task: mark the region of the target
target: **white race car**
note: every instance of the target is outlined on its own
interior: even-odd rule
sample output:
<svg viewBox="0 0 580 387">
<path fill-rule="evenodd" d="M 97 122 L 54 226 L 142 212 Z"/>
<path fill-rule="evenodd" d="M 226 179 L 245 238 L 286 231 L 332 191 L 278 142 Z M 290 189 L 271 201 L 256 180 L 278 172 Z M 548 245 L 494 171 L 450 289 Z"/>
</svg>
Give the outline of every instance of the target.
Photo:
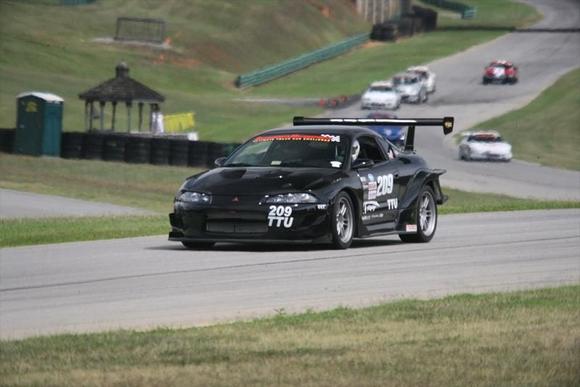
<svg viewBox="0 0 580 387">
<path fill-rule="evenodd" d="M 487 160 L 510 161 L 512 157 L 512 147 L 509 143 L 505 142 L 497 131 L 479 131 L 477 132 L 467 132 L 463 134 L 463 138 L 459 145 L 459 159 L 468 161 L 471 160 Z"/>
<path fill-rule="evenodd" d="M 392 83 L 388 81 L 378 81 L 372 83 L 362 96 L 361 99 L 361 109 L 390 109 L 395 110 L 399 108 L 401 103 L 401 96 L 397 91 Z"/>
<path fill-rule="evenodd" d="M 430 71 L 427 66 L 414 66 L 407 68 L 407 72 L 415 73 L 419 75 L 423 78 L 428 93 L 434 93 L 436 90 L 436 74 Z"/>
<path fill-rule="evenodd" d="M 393 84 L 401 95 L 403 101 L 420 104 L 421 103 L 427 102 L 428 96 L 426 85 L 422 77 L 415 73 L 402 73 L 394 76 L 392 80 Z"/>
</svg>

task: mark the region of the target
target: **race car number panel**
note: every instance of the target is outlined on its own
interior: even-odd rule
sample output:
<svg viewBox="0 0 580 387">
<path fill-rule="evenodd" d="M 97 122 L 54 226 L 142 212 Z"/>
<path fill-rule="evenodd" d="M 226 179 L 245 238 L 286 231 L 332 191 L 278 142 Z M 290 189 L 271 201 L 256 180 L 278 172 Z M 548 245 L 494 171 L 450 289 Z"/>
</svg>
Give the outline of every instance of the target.
<svg viewBox="0 0 580 387">
<path fill-rule="evenodd" d="M 289 228 L 292 226 L 294 218 L 291 216 L 293 211 L 291 206 L 278 205 L 280 206 L 272 205 L 269 206 L 268 221 L 268 227 L 283 228 Z"/>
</svg>

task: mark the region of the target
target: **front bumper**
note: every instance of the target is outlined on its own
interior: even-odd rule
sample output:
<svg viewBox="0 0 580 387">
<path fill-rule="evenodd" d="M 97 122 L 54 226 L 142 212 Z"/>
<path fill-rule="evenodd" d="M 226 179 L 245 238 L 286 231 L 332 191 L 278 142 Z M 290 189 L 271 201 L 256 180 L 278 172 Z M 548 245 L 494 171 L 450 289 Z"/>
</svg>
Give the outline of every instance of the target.
<svg viewBox="0 0 580 387">
<path fill-rule="evenodd" d="M 402 94 L 401 97 L 404 102 L 411 102 L 416 103 L 414 102 L 419 102 L 420 96 L 419 98 L 419 94 Z"/>
<path fill-rule="evenodd" d="M 364 101 L 366 102 L 362 102 L 361 107 L 364 109 L 396 109 L 397 105 L 396 101 Z"/>
<path fill-rule="evenodd" d="M 330 225 L 327 205 L 316 204 L 258 205 L 221 205 L 217 204 L 205 207 L 186 205 L 182 203 L 176 203 L 173 213 L 169 215 L 170 222 L 172 229 L 169 235 L 169 240 L 187 242 L 286 242 L 326 242 L 331 240 L 330 231 Z"/>
<path fill-rule="evenodd" d="M 472 151 L 470 158 L 473 160 L 480 160 L 495 161 L 493 160 L 502 161 L 510 161 L 512 157 L 512 153 L 503 153 L 485 152 L 477 153 Z"/>
</svg>

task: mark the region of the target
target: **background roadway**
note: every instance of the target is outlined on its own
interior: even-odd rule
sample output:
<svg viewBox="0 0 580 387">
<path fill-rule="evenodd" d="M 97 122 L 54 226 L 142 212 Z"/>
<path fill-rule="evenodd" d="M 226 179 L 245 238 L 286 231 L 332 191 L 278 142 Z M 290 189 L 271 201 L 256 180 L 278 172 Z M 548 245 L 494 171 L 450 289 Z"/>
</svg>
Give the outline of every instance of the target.
<svg viewBox="0 0 580 387">
<path fill-rule="evenodd" d="M 532 32 L 507 34 L 495 40 L 443 59 L 427 64 L 437 74 L 437 91 L 431 95 L 427 105 L 404 104 L 396 114 L 400 117 L 432 117 L 453 116 L 457 119 L 455 132 L 468 129 L 476 124 L 526 105 L 564 74 L 580 66 L 580 33 Z M 420 128 L 416 134 L 416 148 L 419 154 L 423 155 L 432 167 L 448 169 L 448 173 L 441 178 L 443 186 L 470 191 L 499 193 L 519 197 L 560 200 L 580 200 L 580 172 L 540 166 L 532 163 L 515 160 L 510 163 L 466 162 L 458 160 L 457 149 L 451 136 L 444 137 L 440 128 Z M 576 0 L 529 0 L 524 2 L 538 8 L 544 16 L 543 20 L 536 24 L 534 28 L 578 28 L 580 24 L 580 3 Z M 483 85 L 481 81 L 484 67 L 493 59 L 509 59 L 519 67 L 519 82 L 515 85 Z M 359 110 L 361 105 L 357 104 L 347 108 L 329 111 L 328 115 L 338 117 L 364 117 L 370 112 Z"/>
</svg>

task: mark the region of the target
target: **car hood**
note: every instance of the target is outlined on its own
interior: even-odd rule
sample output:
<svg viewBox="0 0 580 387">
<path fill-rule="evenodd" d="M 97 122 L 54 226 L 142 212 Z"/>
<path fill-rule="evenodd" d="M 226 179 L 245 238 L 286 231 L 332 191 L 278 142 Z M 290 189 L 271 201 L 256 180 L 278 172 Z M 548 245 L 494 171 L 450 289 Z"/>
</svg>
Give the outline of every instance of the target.
<svg viewBox="0 0 580 387">
<path fill-rule="evenodd" d="M 329 184 L 346 175 L 342 170 L 329 168 L 284 168 L 262 167 L 226 167 L 214 169 L 188 179 L 182 189 L 208 193 L 216 195 L 259 195 L 314 190 Z"/>
<path fill-rule="evenodd" d="M 415 94 L 419 92 L 420 88 L 420 86 L 418 85 L 399 85 L 398 87 L 397 85 L 397 90 L 399 90 L 399 92 L 407 94 Z"/>
<path fill-rule="evenodd" d="M 394 100 L 398 97 L 396 92 L 365 92 L 362 97 L 363 99 L 378 100 Z"/>
</svg>

